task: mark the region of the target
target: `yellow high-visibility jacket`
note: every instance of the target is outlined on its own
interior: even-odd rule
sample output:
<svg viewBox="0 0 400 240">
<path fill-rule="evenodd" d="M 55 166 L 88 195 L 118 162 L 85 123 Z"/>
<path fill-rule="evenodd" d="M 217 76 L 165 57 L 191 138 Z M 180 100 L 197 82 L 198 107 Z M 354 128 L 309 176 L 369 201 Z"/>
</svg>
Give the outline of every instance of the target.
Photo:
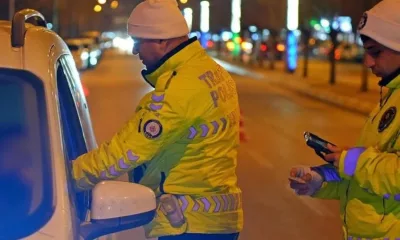
<svg viewBox="0 0 400 240">
<path fill-rule="evenodd" d="M 102 179 L 113 179 L 140 166 L 144 173 L 139 183 L 152 188 L 157 196 L 167 193 L 176 195 L 186 218 L 186 224 L 179 228 L 173 228 L 159 208 L 155 218 L 146 228 L 148 237 L 163 236 L 184 233 L 230 233 L 241 232 L 243 225 L 243 216 L 240 190 L 237 185 L 236 167 L 239 142 L 239 108 L 236 84 L 229 74 L 211 58 L 206 53 L 197 40 L 193 38 L 182 44 L 162 59 L 158 67 L 149 73 L 144 72 L 144 77 L 155 89 L 143 97 L 133 118 L 108 142 L 101 145 L 98 149 L 81 156 L 73 162 L 73 174 L 78 186 L 83 189 L 90 188 Z"/>
<path fill-rule="evenodd" d="M 328 179 L 314 197 L 340 200 L 341 217 L 343 222 L 343 228 L 345 235 L 345 239 L 369 239 L 373 240 L 382 239 L 400 239 L 400 137 L 400 115 L 399 111 L 400 105 L 400 77 L 397 72 L 393 77 L 382 80 L 380 84 L 389 88 L 388 94 L 382 99 L 382 103 L 373 110 L 367 119 L 357 146 L 342 153 L 336 177 L 333 177 L 336 170 L 326 166 L 323 167 Z"/>
</svg>

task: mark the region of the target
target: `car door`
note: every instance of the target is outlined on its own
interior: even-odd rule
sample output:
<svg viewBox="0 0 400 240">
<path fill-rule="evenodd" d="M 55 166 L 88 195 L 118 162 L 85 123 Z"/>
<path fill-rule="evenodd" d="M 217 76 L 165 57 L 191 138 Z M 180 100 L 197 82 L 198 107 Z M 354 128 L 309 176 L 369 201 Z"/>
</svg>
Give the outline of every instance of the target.
<svg viewBox="0 0 400 240">
<path fill-rule="evenodd" d="M 77 230 L 82 222 L 87 221 L 90 209 L 91 197 L 91 191 L 87 191 L 82 193 L 75 193 L 72 185 L 71 162 L 81 155 L 93 149 L 98 148 L 93 131 L 88 107 L 77 70 L 74 65 L 73 58 L 68 55 L 59 58 L 57 72 L 57 83 L 60 105 L 60 111 L 62 122 L 62 132 L 67 163 L 67 172 L 70 203 L 72 203 L 72 218 L 75 219 L 74 233 L 79 234 Z M 108 239 L 112 236 L 105 236 L 99 239 Z M 75 239 L 78 239 L 77 234 Z"/>
</svg>

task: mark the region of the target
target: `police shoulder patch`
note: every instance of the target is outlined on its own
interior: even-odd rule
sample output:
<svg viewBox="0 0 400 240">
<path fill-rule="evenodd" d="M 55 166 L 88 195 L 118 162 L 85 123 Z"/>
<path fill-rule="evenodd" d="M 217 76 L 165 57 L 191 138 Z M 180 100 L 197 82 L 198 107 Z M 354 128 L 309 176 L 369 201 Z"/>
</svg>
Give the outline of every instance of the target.
<svg viewBox="0 0 400 240">
<path fill-rule="evenodd" d="M 378 126 L 378 130 L 379 132 L 383 132 L 393 121 L 396 115 L 397 111 L 396 107 L 391 107 L 385 111 L 381 118 Z"/>
<path fill-rule="evenodd" d="M 159 137 L 162 134 L 163 128 L 161 124 L 158 120 L 152 119 L 146 122 L 143 127 L 143 132 L 146 138 L 151 139 L 155 139 Z"/>
<path fill-rule="evenodd" d="M 365 12 L 361 18 L 361 19 L 358 26 L 358 30 L 362 30 L 365 26 L 367 22 L 368 18 L 368 14 Z"/>
</svg>

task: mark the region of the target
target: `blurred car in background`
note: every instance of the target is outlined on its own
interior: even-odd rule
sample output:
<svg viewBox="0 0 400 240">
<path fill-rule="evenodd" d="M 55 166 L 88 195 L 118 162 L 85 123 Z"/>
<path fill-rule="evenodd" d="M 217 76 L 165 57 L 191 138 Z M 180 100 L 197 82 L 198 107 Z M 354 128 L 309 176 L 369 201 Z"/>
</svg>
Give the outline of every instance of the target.
<svg viewBox="0 0 400 240">
<path fill-rule="evenodd" d="M 72 55 L 77 68 L 80 70 L 84 70 L 87 69 L 90 65 L 90 52 L 88 48 L 85 48 L 83 41 L 80 39 L 66 39 L 65 41 Z"/>
<path fill-rule="evenodd" d="M 98 44 L 96 44 L 95 39 L 91 38 L 78 38 L 82 43 L 85 49 L 86 48 L 88 50 L 89 54 L 89 67 L 91 68 L 97 66 L 97 65 L 100 60 L 102 54 L 100 53 L 102 52 Z"/>
<path fill-rule="evenodd" d="M 336 49 L 334 54 L 335 60 L 339 61 L 354 62 L 362 62 L 363 60 L 364 55 L 364 51 L 363 47 L 358 45 L 354 43 L 344 42 L 340 42 Z M 331 51 L 333 47 L 332 43 L 329 39 L 324 41 L 318 42 L 318 43 L 314 45 L 312 51 L 314 57 L 321 59 L 329 59 L 329 54 Z"/>
<path fill-rule="evenodd" d="M 92 38 L 95 42 L 95 43 L 100 50 L 102 51 L 106 48 L 104 44 L 104 41 L 102 41 L 102 33 L 99 31 L 86 31 L 81 34 L 81 38 Z"/>
<path fill-rule="evenodd" d="M 347 43 L 345 42 L 341 42 L 335 51 L 335 59 L 339 61 L 344 61 L 361 62 L 363 61 L 364 53 L 364 49 L 356 44 Z"/>
</svg>

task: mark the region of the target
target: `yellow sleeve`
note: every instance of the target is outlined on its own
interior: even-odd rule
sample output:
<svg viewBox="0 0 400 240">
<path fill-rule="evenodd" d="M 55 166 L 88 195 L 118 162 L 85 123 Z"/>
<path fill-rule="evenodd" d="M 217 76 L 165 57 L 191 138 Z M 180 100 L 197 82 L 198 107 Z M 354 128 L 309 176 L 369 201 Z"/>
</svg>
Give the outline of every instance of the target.
<svg viewBox="0 0 400 240">
<path fill-rule="evenodd" d="M 360 187 L 367 189 L 378 195 L 388 198 L 392 196 L 399 199 L 400 195 L 396 196 L 400 193 L 400 162 L 399 155 L 396 153 L 381 152 L 377 149 L 372 147 L 368 148 L 353 148 L 342 152 L 339 164 L 339 172 L 341 176 L 346 179 L 353 179 L 358 183 Z"/>
<path fill-rule="evenodd" d="M 321 187 L 312 197 L 316 198 L 325 199 L 336 199 L 336 200 L 340 199 L 339 189 L 340 185 L 342 182 L 342 180 L 337 170 L 333 165 L 329 164 L 326 164 L 310 168 L 312 169 L 312 170 L 317 172 L 318 173 L 323 177 L 324 181 Z"/>
<path fill-rule="evenodd" d="M 339 187 L 341 183 L 342 182 L 323 182 L 322 186 L 321 187 L 312 197 L 322 199 L 334 199 L 339 200 L 340 198 L 339 191 Z"/>
<path fill-rule="evenodd" d="M 116 178 L 142 164 L 149 161 L 161 151 L 166 146 L 180 138 L 189 127 L 190 123 L 185 116 L 185 112 L 180 104 L 182 100 L 168 94 L 153 92 L 140 104 L 134 117 L 108 142 L 101 144 L 99 148 L 77 158 L 73 163 L 73 176 L 76 182 L 77 188 L 81 190 L 92 188 L 95 184 L 102 180 L 112 179 Z"/>
</svg>

